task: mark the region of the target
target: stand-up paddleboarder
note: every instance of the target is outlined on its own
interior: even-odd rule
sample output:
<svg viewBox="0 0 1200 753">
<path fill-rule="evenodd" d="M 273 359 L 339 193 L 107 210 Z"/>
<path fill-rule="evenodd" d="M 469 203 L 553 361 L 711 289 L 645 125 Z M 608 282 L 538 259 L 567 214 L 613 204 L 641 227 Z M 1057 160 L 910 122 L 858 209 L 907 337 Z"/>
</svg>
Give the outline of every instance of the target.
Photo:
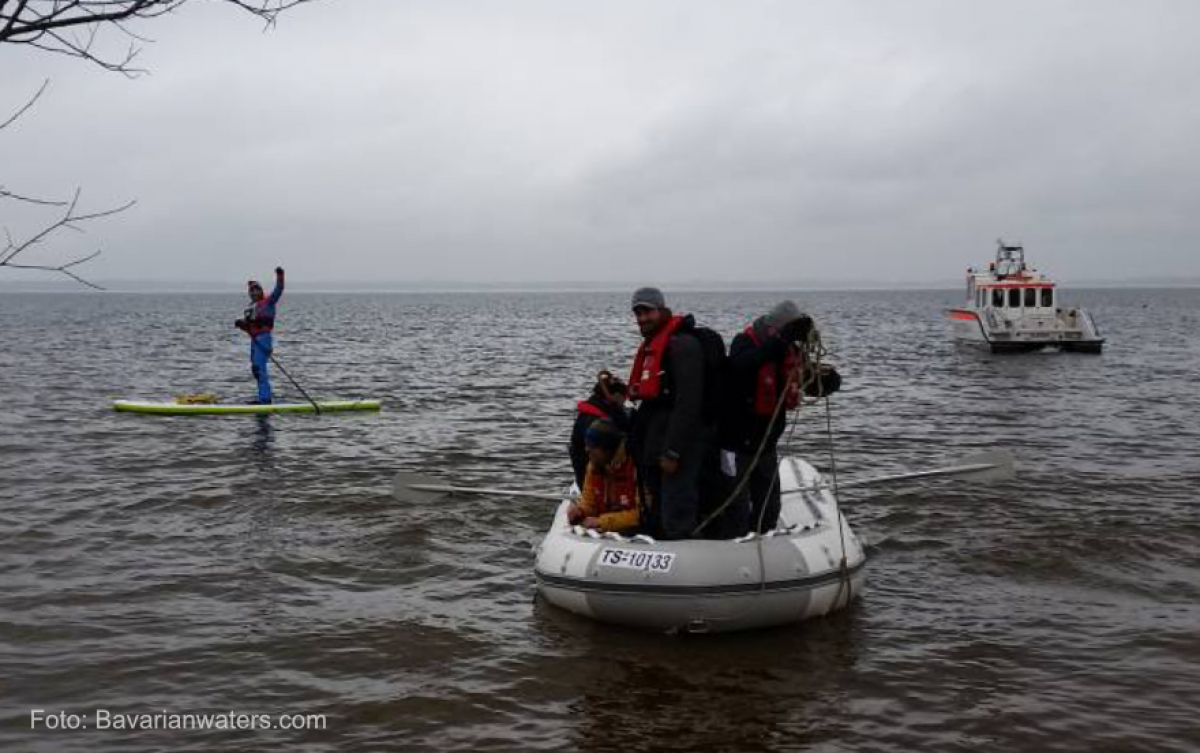
<svg viewBox="0 0 1200 753">
<path fill-rule="evenodd" d="M 260 283 L 254 280 L 248 281 L 248 292 L 251 303 L 245 310 L 243 317 L 235 321 L 235 326 L 248 334 L 251 340 L 250 355 L 252 373 L 257 383 L 257 404 L 272 404 L 272 391 L 269 377 L 268 368 L 273 346 L 272 332 L 276 315 L 276 307 L 284 291 L 284 269 L 277 266 L 275 270 L 276 280 L 274 288 L 269 297 L 264 297 L 264 291 Z"/>
</svg>

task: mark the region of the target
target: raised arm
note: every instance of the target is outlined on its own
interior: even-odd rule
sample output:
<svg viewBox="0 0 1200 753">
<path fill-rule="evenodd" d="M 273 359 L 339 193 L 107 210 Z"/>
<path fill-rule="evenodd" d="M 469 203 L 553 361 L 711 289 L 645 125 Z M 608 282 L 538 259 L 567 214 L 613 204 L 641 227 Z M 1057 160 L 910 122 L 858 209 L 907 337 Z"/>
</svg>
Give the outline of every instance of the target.
<svg viewBox="0 0 1200 753">
<path fill-rule="evenodd" d="M 283 293 L 285 284 L 284 279 L 284 269 L 281 267 L 276 267 L 275 272 L 276 276 L 276 280 L 274 288 L 269 298 L 269 303 L 273 305 L 279 301 Z"/>
</svg>

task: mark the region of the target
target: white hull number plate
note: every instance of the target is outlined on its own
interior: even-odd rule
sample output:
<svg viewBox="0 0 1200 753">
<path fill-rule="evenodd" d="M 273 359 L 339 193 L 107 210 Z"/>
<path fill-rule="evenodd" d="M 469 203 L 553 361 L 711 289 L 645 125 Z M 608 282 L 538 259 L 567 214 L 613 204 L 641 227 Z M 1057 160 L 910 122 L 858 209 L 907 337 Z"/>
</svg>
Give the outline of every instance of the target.
<svg viewBox="0 0 1200 753">
<path fill-rule="evenodd" d="M 626 549 L 606 548 L 600 554 L 599 564 L 606 566 L 643 571 L 666 573 L 670 571 L 676 558 L 675 553 L 660 553 Z"/>
</svg>

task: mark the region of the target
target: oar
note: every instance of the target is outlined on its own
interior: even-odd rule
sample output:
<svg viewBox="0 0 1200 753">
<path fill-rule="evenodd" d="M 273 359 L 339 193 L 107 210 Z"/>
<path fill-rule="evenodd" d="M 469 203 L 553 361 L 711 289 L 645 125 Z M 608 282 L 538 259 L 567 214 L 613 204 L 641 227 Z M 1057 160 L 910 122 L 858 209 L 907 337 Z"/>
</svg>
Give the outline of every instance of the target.
<svg viewBox="0 0 1200 753">
<path fill-rule="evenodd" d="M 1011 455 L 1001 452 L 991 452 L 965 458 L 962 464 L 929 470 L 860 479 L 853 479 L 838 483 L 841 488 L 879 484 L 933 477 L 958 476 L 977 481 L 994 480 L 1010 478 L 1014 475 L 1014 462 Z M 577 498 L 578 494 L 571 492 L 560 493 L 487 487 L 473 487 L 441 484 L 429 477 L 414 473 L 402 471 L 396 474 L 393 485 L 394 496 L 420 502 L 433 501 L 444 495 L 465 494 L 532 498 L 558 501 Z M 818 485 L 784 490 L 783 495 L 829 487 L 831 482 L 825 481 Z"/>
<path fill-rule="evenodd" d="M 1012 478 L 1015 474 L 1014 458 L 1009 454 L 997 451 L 970 456 L 958 465 L 921 471 L 843 481 L 839 481 L 838 488 L 843 488 L 888 483 L 934 477 L 957 476 L 974 481 L 988 481 Z M 831 485 L 828 480 L 816 486 L 810 486 L 784 492 L 784 494 L 812 490 L 816 488 L 827 488 Z"/>
<path fill-rule="evenodd" d="M 434 479 L 415 473 L 401 471 L 396 474 L 393 484 L 394 497 L 409 499 L 413 501 L 432 501 L 444 495 L 467 494 L 513 497 L 521 497 L 560 501 L 578 496 L 569 492 L 558 493 L 485 487 L 473 487 L 439 484 Z"/>
<path fill-rule="evenodd" d="M 252 346 L 266 352 L 270 361 L 271 361 L 313 406 L 317 414 L 321 415 L 321 409 L 318 403 L 309 396 L 309 395 L 278 361 L 274 356 L 271 350 L 267 350 L 252 337 L 251 338 Z"/>
</svg>

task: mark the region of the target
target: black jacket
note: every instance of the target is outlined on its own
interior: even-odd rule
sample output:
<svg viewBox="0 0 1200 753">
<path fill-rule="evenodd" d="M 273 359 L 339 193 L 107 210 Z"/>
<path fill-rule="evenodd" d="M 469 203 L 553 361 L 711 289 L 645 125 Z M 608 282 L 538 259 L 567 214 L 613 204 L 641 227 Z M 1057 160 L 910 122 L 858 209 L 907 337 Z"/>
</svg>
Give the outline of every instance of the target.
<svg viewBox="0 0 1200 753">
<path fill-rule="evenodd" d="M 773 363 L 779 371 L 777 383 L 783 385 L 787 377 L 783 372 L 783 362 L 787 352 L 787 343 L 776 333 L 770 333 L 762 321 L 758 320 L 753 324 L 758 345 L 745 332 L 739 333 L 731 342 L 729 362 L 729 392 L 722 422 L 722 447 L 739 452 L 755 452 L 765 436 L 768 437 L 767 453 L 773 451 L 785 427 L 787 414 L 781 410 L 772 426 L 770 417 L 757 415 L 754 408 L 759 372 L 765 363 Z"/>
<path fill-rule="evenodd" d="M 657 399 L 641 401 L 636 411 L 633 422 L 634 454 L 640 465 L 653 465 L 662 457 L 681 457 L 701 452 L 712 439 L 715 427 L 703 417 L 705 365 L 701 343 L 691 332 L 694 327 L 694 319 L 689 314 L 681 327 L 669 338 L 663 361 L 662 393 Z"/>
</svg>

